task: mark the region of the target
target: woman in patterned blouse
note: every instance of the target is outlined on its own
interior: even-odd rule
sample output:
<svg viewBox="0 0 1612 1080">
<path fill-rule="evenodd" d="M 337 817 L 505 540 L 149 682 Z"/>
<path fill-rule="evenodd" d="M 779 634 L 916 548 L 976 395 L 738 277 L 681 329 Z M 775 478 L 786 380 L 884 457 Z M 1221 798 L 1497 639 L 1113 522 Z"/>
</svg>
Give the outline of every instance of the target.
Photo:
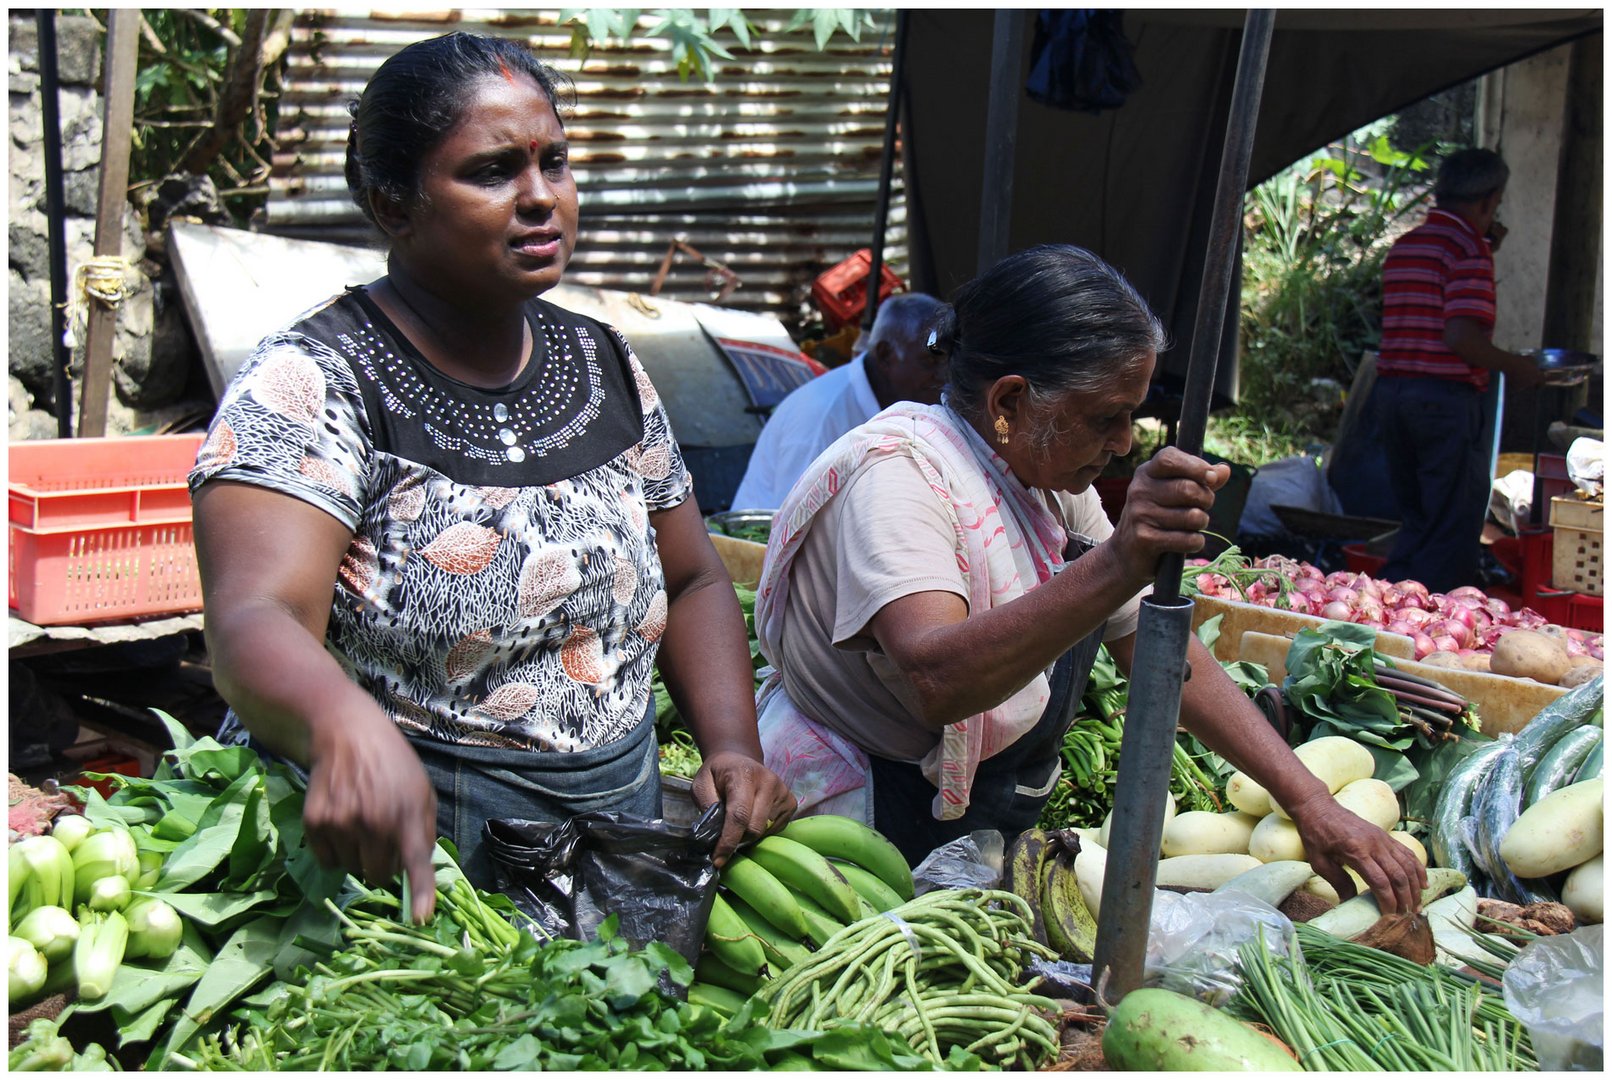
<svg viewBox="0 0 1612 1080">
<path fill-rule="evenodd" d="M 381 66 L 354 107 L 346 173 L 355 201 L 390 242 L 387 275 L 331 299 L 262 342 L 226 391 L 190 479 L 214 676 L 231 709 L 225 728 L 307 769 L 306 830 L 319 858 L 381 881 L 406 873 L 420 919 L 432 910 L 432 838 L 452 838 L 473 881 L 493 885 L 481 833 L 488 817 L 557 821 L 593 809 L 659 816 L 660 793 L 650 680 L 657 661 L 705 757 L 693 791 L 702 806 L 721 799 L 728 813 L 716 857 L 790 818 L 795 800 L 761 761 L 745 626 L 726 573 L 709 540 L 656 388 L 616 330 L 538 298 L 560 279 L 576 240 L 578 208 L 555 74 L 513 41 L 458 33 L 408 46 Z"/>
</svg>

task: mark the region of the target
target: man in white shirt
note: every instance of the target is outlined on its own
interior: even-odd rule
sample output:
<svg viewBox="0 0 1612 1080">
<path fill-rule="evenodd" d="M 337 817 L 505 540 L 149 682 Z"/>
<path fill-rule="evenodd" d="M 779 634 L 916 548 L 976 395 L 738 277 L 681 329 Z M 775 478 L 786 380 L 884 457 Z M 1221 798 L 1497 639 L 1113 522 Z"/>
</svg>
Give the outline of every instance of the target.
<svg viewBox="0 0 1612 1080">
<path fill-rule="evenodd" d="M 905 293 L 890 297 L 880 305 L 867 348 L 854 359 L 795 389 L 779 403 L 765 424 L 750 457 L 746 473 L 734 495 L 732 509 L 776 509 L 808 465 L 835 440 L 899 400 L 937 404 L 946 379 L 945 356 L 929 353 L 925 341 L 942 305 L 924 293 Z"/>
</svg>

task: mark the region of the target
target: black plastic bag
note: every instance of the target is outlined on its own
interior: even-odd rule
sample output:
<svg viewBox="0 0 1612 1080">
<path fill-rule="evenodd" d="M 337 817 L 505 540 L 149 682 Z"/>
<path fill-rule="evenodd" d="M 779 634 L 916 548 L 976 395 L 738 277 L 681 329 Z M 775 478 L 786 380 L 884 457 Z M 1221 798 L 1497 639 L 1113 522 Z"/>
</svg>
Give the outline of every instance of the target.
<svg viewBox="0 0 1612 1080">
<path fill-rule="evenodd" d="M 511 819 L 490 819 L 483 827 L 498 889 L 508 895 L 516 906 L 557 936 L 589 941 L 610 914 L 618 916 L 618 934 L 638 949 L 655 940 L 665 943 L 693 964 L 697 960 L 719 879 L 712 857 L 724 819 L 721 803 L 709 807 L 690 827 L 613 811 L 578 815 L 558 824 Z"/>
</svg>

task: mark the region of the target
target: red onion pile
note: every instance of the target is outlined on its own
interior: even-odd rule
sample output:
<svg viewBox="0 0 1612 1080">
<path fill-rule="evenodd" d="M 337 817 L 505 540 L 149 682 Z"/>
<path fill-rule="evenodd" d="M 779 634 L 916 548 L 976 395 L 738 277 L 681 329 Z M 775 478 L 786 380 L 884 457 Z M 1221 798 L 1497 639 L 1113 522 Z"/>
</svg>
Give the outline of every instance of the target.
<svg viewBox="0 0 1612 1080">
<path fill-rule="evenodd" d="M 1277 555 L 1246 562 L 1246 569 L 1197 558 L 1188 562 L 1187 581 L 1202 595 L 1365 625 L 1413 638 L 1417 660 L 1439 651 L 1464 657 L 1488 653 L 1503 635 L 1517 629 L 1541 630 L 1560 637 L 1569 655 L 1603 659 L 1602 636 L 1573 628 L 1555 627 L 1541 614 L 1528 607 L 1517 609 L 1471 585 L 1456 588 L 1447 593 L 1432 593 L 1416 580 L 1390 582 L 1347 570 L 1328 574 L 1305 562 Z"/>
</svg>

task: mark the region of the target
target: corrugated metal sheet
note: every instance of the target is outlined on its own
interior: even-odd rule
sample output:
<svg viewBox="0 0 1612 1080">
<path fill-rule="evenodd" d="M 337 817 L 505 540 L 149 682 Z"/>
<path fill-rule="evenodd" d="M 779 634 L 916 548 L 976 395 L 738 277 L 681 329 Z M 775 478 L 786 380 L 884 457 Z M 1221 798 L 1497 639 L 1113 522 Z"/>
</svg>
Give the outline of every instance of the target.
<svg viewBox="0 0 1612 1080">
<path fill-rule="evenodd" d="M 771 312 L 795 330 L 803 320 L 812 279 L 871 240 L 884 133 L 894 12 L 879 13 L 882 30 L 865 30 L 859 43 L 839 34 L 820 52 L 809 30 L 785 33 L 788 10 L 746 12 L 757 29 L 747 50 L 728 30 L 717 37 L 734 59 L 717 61 L 717 77 L 710 83 L 680 80 L 667 42 L 645 37 L 599 44 L 583 62 L 569 56 L 570 32 L 557 26 L 558 11 L 449 11 L 393 15 L 357 8 L 300 11 L 288 57 L 265 229 L 284 235 L 359 242 L 373 236 L 349 198 L 343 175 L 349 104 L 385 58 L 410 42 L 456 29 L 517 37 L 574 81 L 576 106 L 566 120 L 581 203 L 581 237 L 566 280 L 575 284 L 647 293 L 672 241 L 681 240 L 738 273 L 743 285 L 723 302 L 728 306 Z M 716 294 L 705 270 L 680 256 L 661 292 L 674 299 L 710 302 Z M 906 277 L 906 208 L 898 161 L 886 235 L 886 261 Z"/>
</svg>

